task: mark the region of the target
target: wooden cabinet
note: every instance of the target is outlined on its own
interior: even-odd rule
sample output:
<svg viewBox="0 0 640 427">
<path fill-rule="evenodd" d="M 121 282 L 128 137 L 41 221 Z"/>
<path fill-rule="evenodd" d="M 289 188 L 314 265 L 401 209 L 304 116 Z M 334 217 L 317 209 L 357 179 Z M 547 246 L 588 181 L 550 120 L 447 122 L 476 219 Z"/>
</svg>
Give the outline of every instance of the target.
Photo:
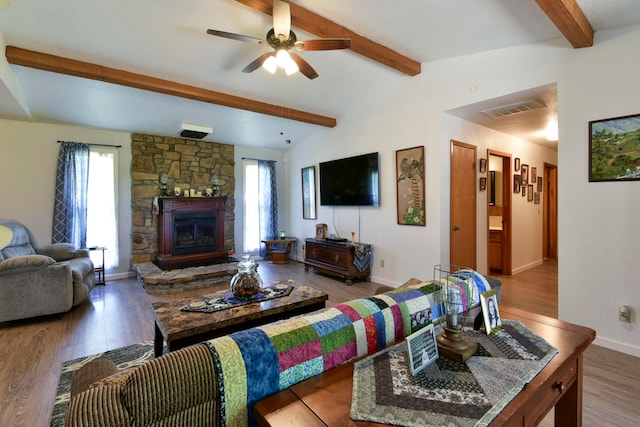
<svg viewBox="0 0 640 427">
<path fill-rule="evenodd" d="M 310 267 L 320 272 L 345 279 L 347 284 L 351 284 L 354 278 L 363 278 L 368 281 L 370 277 L 370 263 L 366 262 L 366 267 L 361 272 L 354 263 L 356 246 L 346 242 L 333 242 L 325 240 L 315 239 L 305 239 L 305 271 L 308 271 Z M 364 245 L 370 251 L 371 245 Z"/>
<path fill-rule="evenodd" d="M 490 271 L 502 273 L 502 230 L 489 230 L 489 267 Z"/>
</svg>

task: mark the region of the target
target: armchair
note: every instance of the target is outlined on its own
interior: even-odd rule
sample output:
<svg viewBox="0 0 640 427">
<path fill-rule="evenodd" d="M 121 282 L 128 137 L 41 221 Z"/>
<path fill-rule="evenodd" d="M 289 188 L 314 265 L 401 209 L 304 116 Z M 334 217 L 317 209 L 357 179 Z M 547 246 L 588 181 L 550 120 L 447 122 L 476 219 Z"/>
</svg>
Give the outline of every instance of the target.
<svg viewBox="0 0 640 427">
<path fill-rule="evenodd" d="M 10 230 L 11 239 L 6 246 L 0 249 L 0 322 L 27 318 L 65 312 L 84 301 L 95 284 L 95 273 L 93 264 L 86 249 L 76 250 L 72 244 L 58 243 L 41 247 L 32 233 L 26 226 L 12 219 L 0 219 L 0 225 Z"/>
</svg>

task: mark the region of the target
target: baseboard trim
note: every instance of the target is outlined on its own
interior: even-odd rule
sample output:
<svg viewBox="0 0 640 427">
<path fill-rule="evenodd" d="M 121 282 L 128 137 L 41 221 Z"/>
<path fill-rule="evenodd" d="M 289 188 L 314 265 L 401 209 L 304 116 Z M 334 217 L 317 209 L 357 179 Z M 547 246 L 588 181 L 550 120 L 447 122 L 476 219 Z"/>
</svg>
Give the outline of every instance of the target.
<svg viewBox="0 0 640 427">
<path fill-rule="evenodd" d="M 600 337 L 596 337 L 593 344 L 633 356 L 640 357 L 640 347 L 605 338 Z"/>
<path fill-rule="evenodd" d="M 512 269 L 512 275 L 513 275 L 535 267 L 542 265 L 544 260 L 542 259 L 541 259 L 525 265 L 514 269 Z"/>
</svg>

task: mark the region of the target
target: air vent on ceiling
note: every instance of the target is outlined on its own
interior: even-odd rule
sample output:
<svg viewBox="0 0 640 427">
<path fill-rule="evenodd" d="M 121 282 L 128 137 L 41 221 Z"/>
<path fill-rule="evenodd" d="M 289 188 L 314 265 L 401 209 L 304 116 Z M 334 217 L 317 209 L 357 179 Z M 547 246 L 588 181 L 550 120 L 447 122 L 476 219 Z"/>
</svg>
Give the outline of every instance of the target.
<svg viewBox="0 0 640 427">
<path fill-rule="evenodd" d="M 179 133 L 182 137 L 186 138 L 195 139 L 202 139 L 214 130 L 210 127 L 200 126 L 186 123 L 182 123 L 182 125 Z"/>
<path fill-rule="evenodd" d="M 481 113 L 487 116 L 492 118 L 496 118 L 518 113 L 529 111 L 546 107 L 546 105 L 538 100 L 532 99 L 518 102 L 481 111 Z"/>
</svg>

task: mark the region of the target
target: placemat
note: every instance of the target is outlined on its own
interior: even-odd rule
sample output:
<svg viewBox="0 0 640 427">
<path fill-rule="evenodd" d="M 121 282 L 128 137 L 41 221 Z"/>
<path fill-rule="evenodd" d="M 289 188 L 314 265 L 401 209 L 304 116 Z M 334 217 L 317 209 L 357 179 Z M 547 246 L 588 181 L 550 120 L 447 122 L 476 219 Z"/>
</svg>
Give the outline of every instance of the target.
<svg viewBox="0 0 640 427">
<path fill-rule="evenodd" d="M 293 291 L 294 287 L 290 285 L 282 289 L 275 287 L 262 288 L 262 290 L 252 298 L 248 300 L 244 300 L 238 299 L 230 292 L 226 295 L 218 297 L 212 298 L 199 299 L 181 308 L 181 311 L 198 312 L 213 312 L 227 309 L 239 306 L 287 296 Z"/>
<path fill-rule="evenodd" d="M 354 364 L 353 391 L 351 419 L 370 421 L 407 426 L 485 426 L 521 391 L 523 387 L 545 367 L 558 351 L 520 322 L 503 319 L 503 329 L 489 336 L 483 331 L 474 331 L 470 328 L 463 331 L 468 340 L 478 342 L 478 352 L 465 363 L 456 362 L 442 356 L 414 377 L 410 372 L 406 341 Z"/>
</svg>

